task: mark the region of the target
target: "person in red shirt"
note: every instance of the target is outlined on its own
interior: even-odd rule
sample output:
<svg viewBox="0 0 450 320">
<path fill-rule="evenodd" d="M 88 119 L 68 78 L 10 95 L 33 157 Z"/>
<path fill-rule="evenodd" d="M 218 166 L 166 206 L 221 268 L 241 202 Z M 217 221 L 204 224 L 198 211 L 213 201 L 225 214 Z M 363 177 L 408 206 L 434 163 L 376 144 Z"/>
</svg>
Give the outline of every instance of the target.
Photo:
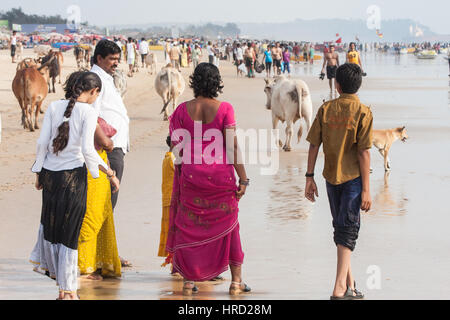
<svg viewBox="0 0 450 320">
<path fill-rule="evenodd" d="M 300 48 L 297 42 L 296 44 L 295 42 L 295 46 L 293 48 L 293 52 L 295 57 L 296 63 L 297 64 L 299 63 L 300 59 Z"/>
</svg>

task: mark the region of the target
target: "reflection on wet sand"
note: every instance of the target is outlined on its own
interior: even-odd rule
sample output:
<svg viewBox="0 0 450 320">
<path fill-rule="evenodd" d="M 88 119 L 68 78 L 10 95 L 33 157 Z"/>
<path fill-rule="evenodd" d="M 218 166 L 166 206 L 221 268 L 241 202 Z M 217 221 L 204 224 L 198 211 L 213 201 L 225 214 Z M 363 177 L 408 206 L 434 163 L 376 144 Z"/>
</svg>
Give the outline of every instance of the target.
<svg viewBox="0 0 450 320">
<path fill-rule="evenodd" d="M 389 180 L 390 172 L 385 172 L 383 183 L 381 183 L 376 194 L 375 195 L 373 201 L 373 209 L 370 213 L 374 215 L 393 216 L 404 216 L 407 212 L 406 205 L 408 202 L 408 200 L 403 193 L 403 190 L 397 191 L 398 186 L 393 189 L 390 187 Z"/>
<path fill-rule="evenodd" d="M 96 300 L 100 297 L 104 300 L 113 300 L 117 299 L 120 295 L 120 279 L 112 278 L 106 278 L 102 281 L 95 281 L 83 279 L 79 281 L 80 288 L 78 294 L 85 300 Z"/>
<path fill-rule="evenodd" d="M 279 222 L 288 222 L 292 220 L 303 220 L 307 219 L 311 212 L 312 208 L 307 202 L 306 198 L 304 197 L 305 173 L 303 168 L 299 168 L 293 164 L 285 164 L 282 157 L 280 160 L 280 169 L 277 174 L 273 176 L 269 191 L 269 199 L 266 214 L 269 218 L 275 219 Z M 291 157 L 297 160 L 296 162 L 300 164 L 302 160 L 297 157 Z M 289 156 L 294 156 L 294 154 L 290 154 Z"/>
<path fill-rule="evenodd" d="M 448 105 L 450 108 L 450 81 L 449 79 L 449 83 L 448 96 Z M 449 75 L 450 77 L 450 74 Z"/>
<path fill-rule="evenodd" d="M 139 300 L 145 299 L 150 300 L 160 299 L 158 300 L 224 300 L 228 299 L 235 300 L 242 300 L 250 298 L 255 298 L 248 295 L 244 295 L 232 297 L 228 295 L 228 289 L 231 282 L 227 280 L 219 281 L 195 282 L 199 289 L 199 293 L 192 296 L 183 296 L 182 292 L 183 284 L 183 280 L 181 276 L 173 276 L 168 273 L 156 272 L 146 272 L 128 271 L 123 274 L 123 279 L 105 279 L 102 281 L 94 281 L 84 280 L 80 281 L 80 288 L 78 292 L 82 300 L 124 300 L 126 299 Z"/>
</svg>

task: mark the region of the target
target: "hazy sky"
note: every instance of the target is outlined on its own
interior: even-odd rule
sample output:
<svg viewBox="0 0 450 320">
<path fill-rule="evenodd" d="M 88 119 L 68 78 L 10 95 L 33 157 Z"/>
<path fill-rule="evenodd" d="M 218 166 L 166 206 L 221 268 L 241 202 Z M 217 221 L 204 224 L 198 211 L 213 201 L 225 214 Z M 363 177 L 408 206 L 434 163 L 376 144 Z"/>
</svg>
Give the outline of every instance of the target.
<svg viewBox="0 0 450 320">
<path fill-rule="evenodd" d="M 297 19 L 336 18 L 353 19 L 365 19 L 367 15 L 366 10 L 371 5 L 379 5 L 382 19 L 410 18 L 428 26 L 435 32 L 443 34 L 450 34 L 450 1 L 446 0 L 320 0 L 313 1 L 307 0 L 227 0 L 223 1 L 187 0 L 119 0 L 4 0 L 0 0 L 0 10 L 7 10 L 13 7 L 21 6 L 26 13 L 48 14 L 59 14 L 64 17 L 68 16 L 67 9 L 71 4 L 80 6 L 82 20 L 100 26 L 116 24 L 137 24 L 167 22 L 178 22 L 199 23 L 220 21 L 221 22 L 274 22 L 291 21 Z"/>
</svg>

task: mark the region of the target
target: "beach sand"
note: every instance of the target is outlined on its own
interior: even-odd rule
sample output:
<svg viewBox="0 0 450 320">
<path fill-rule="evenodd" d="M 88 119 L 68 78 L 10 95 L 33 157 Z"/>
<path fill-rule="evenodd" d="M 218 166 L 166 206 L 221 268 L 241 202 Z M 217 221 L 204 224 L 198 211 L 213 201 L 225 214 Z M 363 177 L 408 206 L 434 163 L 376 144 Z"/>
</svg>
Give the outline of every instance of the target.
<svg viewBox="0 0 450 320">
<path fill-rule="evenodd" d="M 450 279 L 447 274 L 450 264 L 448 228 L 450 218 L 447 198 L 450 187 L 450 130 L 449 83 L 445 63 L 426 66 L 423 60 L 419 66 L 409 59 L 406 63 L 362 56 L 368 61 L 366 70 L 369 74 L 360 91 L 361 100 L 373 109 L 375 129 L 386 129 L 406 125 L 410 139 L 407 143 L 396 142 L 391 151 L 392 172 L 385 177 L 381 155 L 373 149 L 372 162 L 371 191 L 374 203 L 371 212 L 363 214 L 361 233 L 353 259 L 353 271 L 359 287 L 369 299 L 450 299 Z M 245 254 L 242 278 L 253 288 L 253 293 L 234 299 L 328 299 L 331 293 L 336 271 L 336 250 L 332 238 L 332 226 L 324 180 L 320 176 L 324 156 L 319 156 L 316 172 L 319 194 L 318 203 L 312 204 L 304 199 L 305 174 L 308 146 L 304 136 L 299 144 L 295 143 L 293 153 L 279 153 L 279 172 L 275 175 L 261 176 L 260 165 L 246 166 L 252 183 L 240 204 L 241 237 Z M 154 90 L 154 77 L 141 69 L 133 78 L 128 78 L 128 91 L 124 99 L 130 118 L 131 152 L 125 157 L 125 171 L 115 215 L 116 231 L 120 255 L 133 262 L 134 268 L 124 270 L 122 279 L 107 279 L 101 282 L 82 281 L 79 293 L 82 299 L 184 299 L 181 294 L 182 280 L 171 276 L 168 268 L 160 268 L 163 259 L 157 257 L 161 214 L 161 163 L 167 148 L 165 142 L 169 127 L 159 114 L 163 103 Z M 32 271 L 28 258 L 36 240 L 40 217 L 41 194 L 34 189 L 34 176 L 31 172 L 39 131 L 32 133 L 23 129 L 20 123 L 21 111 L 10 87 L 17 66 L 10 62 L 9 51 L 3 50 L 0 54 L 0 110 L 3 128 L 0 157 L 0 299 L 55 299 L 57 292 L 55 282 Z M 232 103 L 235 108 L 238 126 L 243 129 L 271 129 L 271 113 L 265 107 L 264 81 L 261 75 L 258 79 L 236 78 L 235 68 L 229 62 L 220 62 L 225 86 L 221 99 Z M 319 80 L 320 66 L 294 66 L 294 75 L 306 81 L 312 91 L 314 114 L 324 99 L 328 99 L 328 84 Z M 231 274 L 227 271 L 224 283 L 199 283 L 200 293 L 191 299 L 230 299 L 227 293 Z M 62 80 L 76 68 L 73 54 L 70 50 L 65 56 Z M 56 94 L 49 94 L 44 103 L 44 110 L 51 101 L 63 98 L 63 89 L 58 83 Z M 193 98 L 188 87 L 179 102 Z M 192 69 L 182 69 L 187 81 Z M 31 51 L 25 50 L 24 56 L 35 56 Z M 377 289 L 374 278 L 380 281 Z M 280 136 L 284 138 L 284 126 Z M 429 68 L 437 71 L 424 72 Z"/>
</svg>

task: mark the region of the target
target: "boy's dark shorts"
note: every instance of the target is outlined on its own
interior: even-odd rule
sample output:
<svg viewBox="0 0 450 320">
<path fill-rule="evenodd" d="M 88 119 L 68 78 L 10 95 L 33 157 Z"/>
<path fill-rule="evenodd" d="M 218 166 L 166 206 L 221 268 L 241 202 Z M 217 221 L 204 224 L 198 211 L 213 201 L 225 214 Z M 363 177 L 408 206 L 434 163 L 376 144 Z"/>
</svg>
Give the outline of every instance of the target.
<svg viewBox="0 0 450 320">
<path fill-rule="evenodd" d="M 327 79 L 332 79 L 336 78 L 336 76 L 337 66 L 327 66 L 327 70 L 326 68 L 327 74 Z"/>
<path fill-rule="evenodd" d="M 339 185 L 333 185 L 327 182 L 326 184 L 330 207 L 333 219 L 334 235 L 334 241 L 336 245 L 341 245 L 348 248 L 352 251 L 354 251 L 360 228 L 360 209 L 361 205 L 362 181 L 361 176 L 355 179 Z"/>
<path fill-rule="evenodd" d="M 15 57 L 16 51 L 16 45 L 11 45 L 11 57 Z"/>
<path fill-rule="evenodd" d="M 276 69 L 277 68 L 281 68 L 281 60 L 277 59 L 273 59 L 273 63 Z"/>
</svg>

